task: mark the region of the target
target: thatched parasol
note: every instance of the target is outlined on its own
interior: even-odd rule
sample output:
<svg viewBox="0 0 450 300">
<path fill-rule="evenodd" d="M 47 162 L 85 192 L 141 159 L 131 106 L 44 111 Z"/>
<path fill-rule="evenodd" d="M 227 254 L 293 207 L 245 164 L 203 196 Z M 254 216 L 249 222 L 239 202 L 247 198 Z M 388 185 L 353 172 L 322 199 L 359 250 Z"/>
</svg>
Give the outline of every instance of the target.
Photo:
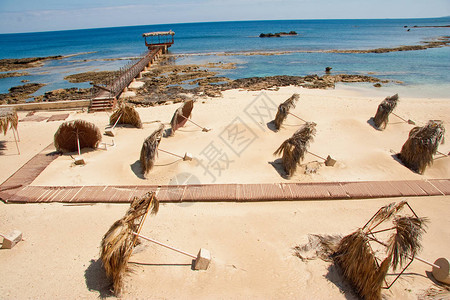
<svg viewBox="0 0 450 300">
<path fill-rule="evenodd" d="M 153 192 L 148 192 L 141 198 L 135 197 L 124 217 L 114 223 L 104 236 L 101 243 L 101 251 L 100 255 L 108 278 L 112 279 L 114 291 L 117 296 L 121 293 L 123 286 L 123 279 L 124 275 L 127 270 L 127 264 L 137 240 L 135 233 L 139 234 L 148 211 L 152 214 L 157 214 L 159 207 L 159 202 Z"/>
<path fill-rule="evenodd" d="M 0 108 L 0 130 L 2 130 L 5 136 L 9 128 L 13 131 L 15 141 L 18 152 L 20 155 L 20 152 L 17 141 L 19 139 L 20 141 L 18 130 L 17 131 L 18 123 L 18 116 L 16 110 L 13 108 Z M 17 139 L 16 136 L 16 132 L 17 134 Z"/>
<path fill-rule="evenodd" d="M 110 124 L 115 126 L 116 122 L 120 124 L 129 124 L 134 126 L 138 128 L 142 128 L 143 126 L 138 112 L 132 106 L 128 104 L 123 103 L 119 105 L 119 106 L 113 113 L 110 117 Z"/>
<path fill-rule="evenodd" d="M 164 125 L 160 123 L 160 127 L 156 130 L 148 137 L 145 140 L 142 146 L 140 155 L 140 159 L 142 170 L 142 172 L 145 176 L 153 168 L 155 160 L 157 153 L 157 149 L 162 138 L 164 129 Z"/>
<path fill-rule="evenodd" d="M 288 176 L 292 176 L 301 160 L 303 159 L 308 147 L 310 142 L 312 141 L 316 131 L 315 127 L 316 123 L 312 122 L 308 122 L 299 129 L 294 133 L 292 137 L 284 141 L 280 146 L 274 153 L 274 155 L 278 155 L 282 154 L 282 160 L 283 166 Z"/>
<path fill-rule="evenodd" d="M 291 108 L 295 108 L 295 103 L 299 98 L 299 94 L 294 93 L 290 98 L 289 98 L 284 102 L 279 105 L 276 116 L 274 120 L 274 122 L 276 130 L 279 130 L 282 124 L 287 117 Z"/>
<path fill-rule="evenodd" d="M 193 100 L 188 100 L 181 105 L 175 112 L 172 118 L 171 123 L 171 135 L 173 135 L 177 129 L 184 126 L 188 120 L 191 116 L 192 110 L 193 110 L 194 102 Z"/>
<path fill-rule="evenodd" d="M 396 106 L 399 99 L 398 94 L 396 94 L 390 97 L 387 97 L 379 104 L 375 117 L 373 118 L 375 126 L 379 129 L 381 130 L 385 129 L 389 120 L 389 114 L 391 114 Z"/>
<path fill-rule="evenodd" d="M 441 120 L 431 120 L 423 127 L 414 127 L 410 132 L 407 140 L 402 147 L 401 151 L 398 156 L 406 167 L 421 174 L 423 174 L 427 166 L 431 165 L 433 162 L 433 155 L 436 154 L 439 144 L 444 142 L 445 129 Z"/>
<path fill-rule="evenodd" d="M 339 265 L 343 272 L 344 277 L 353 285 L 358 295 L 365 299 L 381 299 L 381 289 L 384 279 L 389 268 L 390 257 L 385 258 L 379 267 L 369 243 L 368 236 L 359 230 L 343 238 L 339 244 L 335 259 L 336 264 Z"/>
<path fill-rule="evenodd" d="M 75 120 L 62 123 L 58 129 L 54 136 L 54 144 L 57 151 L 64 152 L 73 152 L 85 147 L 92 148 L 96 149 L 102 138 L 101 132 L 95 124 L 82 120 Z"/>
<path fill-rule="evenodd" d="M 420 240 L 425 230 L 427 219 L 418 217 L 411 209 L 415 216 L 403 216 L 397 213 L 406 205 L 411 208 L 405 201 L 398 204 L 392 203 L 383 207 L 361 228 L 351 234 L 344 237 L 339 244 L 337 250 L 334 254 L 334 261 L 342 270 L 344 277 L 352 284 L 359 296 L 365 299 L 381 299 L 381 288 L 385 279 L 386 274 L 391 266 L 394 270 L 399 266 L 403 266 L 407 260 L 412 261 L 421 248 Z M 373 250 L 371 243 L 384 246 L 386 251 L 387 256 L 383 259 L 378 257 L 379 253 Z M 383 223 L 391 220 L 393 225 L 386 229 L 374 230 Z M 391 232 L 387 242 L 382 242 L 376 234 L 387 233 Z M 391 285 L 396 281 L 394 280 Z"/>
<path fill-rule="evenodd" d="M 5 134 L 7 133 L 8 129 L 13 129 L 17 131 L 18 123 L 18 117 L 17 113 L 14 108 L 0 108 L 0 128 L 3 132 Z"/>
</svg>

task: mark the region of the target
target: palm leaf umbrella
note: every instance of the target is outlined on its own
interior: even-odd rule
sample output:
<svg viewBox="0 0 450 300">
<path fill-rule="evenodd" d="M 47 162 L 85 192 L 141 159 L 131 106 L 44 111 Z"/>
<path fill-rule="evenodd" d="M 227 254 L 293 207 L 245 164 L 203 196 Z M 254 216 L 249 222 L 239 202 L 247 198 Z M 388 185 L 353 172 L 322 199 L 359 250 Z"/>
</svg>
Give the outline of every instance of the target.
<svg viewBox="0 0 450 300">
<path fill-rule="evenodd" d="M 175 111 L 171 121 L 171 126 L 172 130 L 171 131 L 171 135 L 173 135 L 177 129 L 184 126 L 188 120 L 191 116 L 194 104 L 194 100 L 189 100 L 185 102 Z"/>
<path fill-rule="evenodd" d="M 133 107 L 129 104 L 123 103 L 119 105 L 119 106 L 113 113 L 110 117 L 110 123 L 111 125 L 122 124 L 129 124 L 134 126 L 137 128 L 142 128 L 143 126 L 142 122 L 140 118 L 139 114 L 134 107 Z"/>
<path fill-rule="evenodd" d="M 149 171 L 153 168 L 157 153 L 157 149 L 162 138 L 164 129 L 164 125 L 160 124 L 159 128 L 153 132 L 150 136 L 146 138 L 142 146 L 140 155 L 140 159 L 143 175 L 147 175 Z"/>
<path fill-rule="evenodd" d="M 375 126 L 379 129 L 381 130 L 385 129 L 389 120 L 389 116 L 393 111 L 397 105 L 399 99 L 398 94 L 396 94 L 390 97 L 387 97 L 379 104 L 375 117 L 373 118 Z"/>
<path fill-rule="evenodd" d="M 414 127 L 410 132 L 407 140 L 402 147 L 401 151 L 398 156 L 406 167 L 421 174 L 423 174 L 427 166 L 433 165 L 433 155 L 437 152 L 439 144 L 444 142 L 445 129 L 441 120 L 430 120 L 424 127 Z"/>
<path fill-rule="evenodd" d="M 86 147 L 96 149 L 102 138 L 101 132 L 95 124 L 82 120 L 75 120 L 62 123 L 58 129 L 54 136 L 54 144 L 57 151 L 64 152 L 73 152 Z"/>
<path fill-rule="evenodd" d="M 298 100 L 300 95 L 295 93 L 289 98 L 285 101 L 279 105 L 276 116 L 274 120 L 274 122 L 276 130 L 279 130 L 282 124 L 287 117 L 291 108 L 295 108 L 295 104 Z"/>
<path fill-rule="evenodd" d="M 310 143 L 316 133 L 316 128 L 315 130 L 316 123 L 312 122 L 308 122 L 299 129 L 294 133 L 292 137 L 284 141 L 280 146 L 274 153 L 274 155 L 278 155 L 282 154 L 282 163 L 284 168 L 286 172 L 289 177 L 293 175 L 296 170 L 297 166 L 304 157 L 306 153 Z"/>
<path fill-rule="evenodd" d="M 123 217 L 114 223 L 106 233 L 102 239 L 100 256 L 107 275 L 113 282 L 114 293 L 119 296 L 123 287 L 123 279 L 125 274 L 128 269 L 127 264 L 137 240 L 137 236 L 135 233 L 139 234 L 147 213 L 157 214 L 159 207 L 159 202 L 153 192 L 148 192 L 141 198 L 134 198 L 129 208 Z"/>
<path fill-rule="evenodd" d="M 17 131 L 18 125 L 18 115 L 15 109 L 13 108 L 0 108 L 0 130 L 2 130 L 5 136 L 9 128 L 13 131 L 15 141 L 18 152 L 20 155 L 20 152 L 17 141 L 18 138 L 20 141 L 18 130 Z M 17 133 L 17 139 L 16 137 L 16 131 Z"/>
<path fill-rule="evenodd" d="M 392 203 L 383 207 L 361 228 L 351 234 L 344 237 L 340 242 L 334 257 L 335 262 L 342 270 L 344 276 L 352 285 L 359 296 L 365 299 L 381 299 L 381 288 L 385 279 L 387 272 L 391 266 L 394 271 L 398 266 L 403 266 L 407 260 L 412 260 L 421 248 L 421 238 L 425 230 L 427 219 L 418 217 L 406 202 L 401 202 L 398 204 Z M 379 258 L 370 244 L 374 242 L 385 247 L 387 256 L 383 259 Z M 410 216 L 400 215 L 399 213 L 405 205 L 409 207 L 415 216 Z M 378 238 L 377 234 L 392 231 L 387 242 L 383 242 Z M 392 221 L 393 226 L 389 228 L 377 231 L 373 230 L 387 221 Z M 422 261 L 429 263 L 419 258 L 417 258 Z M 380 266 L 379 261 L 382 261 Z"/>
</svg>

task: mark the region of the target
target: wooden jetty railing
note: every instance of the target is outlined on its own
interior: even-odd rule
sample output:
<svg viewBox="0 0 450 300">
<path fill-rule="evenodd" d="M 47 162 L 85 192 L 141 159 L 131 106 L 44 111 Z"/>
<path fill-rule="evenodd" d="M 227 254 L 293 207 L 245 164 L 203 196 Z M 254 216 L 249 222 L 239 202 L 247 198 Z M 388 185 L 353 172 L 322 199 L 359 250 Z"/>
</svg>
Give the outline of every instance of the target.
<svg viewBox="0 0 450 300">
<path fill-rule="evenodd" d="M 90 110 L 104 110 L 113 109 L 121 93 L 125 91 L 134 78 L 138 77 L 143 70 L 148 67 L 162 54 L 167 53 L 167 49 L 174 43 L 173 37 L 175 33 L 171 30 L 166 32 L 156 32 L 144 33 L 143 36 L 145 39 L 145 45 L 148 47 L 148 51 L 144 54 L 140 60 L 133 64 L 131 63 L 120 69 L 118 76 L 103 86 L 99 85 L 94 85 L 93 90 L 93 96 L 91 102 Z M 149 37 L 149 43 L 147 40 Z"/>
</svg>

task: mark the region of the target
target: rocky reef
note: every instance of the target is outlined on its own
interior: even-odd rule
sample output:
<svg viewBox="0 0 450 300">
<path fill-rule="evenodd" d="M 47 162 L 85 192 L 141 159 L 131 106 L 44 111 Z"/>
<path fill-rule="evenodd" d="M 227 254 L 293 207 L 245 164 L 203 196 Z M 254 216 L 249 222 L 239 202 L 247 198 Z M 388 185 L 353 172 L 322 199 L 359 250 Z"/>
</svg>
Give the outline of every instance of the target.
<svg viewBox="0 0 450 300">
<path fill-rule="evenodd" d="M 298 35 L 296 31 L 289 31 L 291 32 L 287 32 L 269 33 L 262 33 L 258 36 L 261 38 L 270 37 L 274 37 L 291 36 Z"/>
<path fill-rule="evenodd" d="M 100 71 L 98 72 L 87 72 L 74 74 L 64 77 L 64 79 L 72 83 L 91 82 L 89 83 L 96 84 L 102 84 L 118 76 L 119 72 L 120 71 Z"/>
<path fill-rule="evenodd" d="M 12 104 L 23 103 L 28 99 L 29 99 L 31 94 L 35 93 L 37 91 L 42 87 L 46 85 L 45 84 L 37 83 L 27 83 L 24 85 L 12 87 L 9 89 L 9 93 L 4 94 L 0 94 L 0 104 Z"/>
<path fill-rule="evenodd" d="M 60 59 L 64 57 L 65 56 L 57 55 L 59 56 L 37 57 L 26 58 L 12 59 L 1 59 L 0 62 L 0 70 L 1 72 L 17 70 L 37 67 L 42 66 L 45 61 L 49 60 Z"/>
</svg>

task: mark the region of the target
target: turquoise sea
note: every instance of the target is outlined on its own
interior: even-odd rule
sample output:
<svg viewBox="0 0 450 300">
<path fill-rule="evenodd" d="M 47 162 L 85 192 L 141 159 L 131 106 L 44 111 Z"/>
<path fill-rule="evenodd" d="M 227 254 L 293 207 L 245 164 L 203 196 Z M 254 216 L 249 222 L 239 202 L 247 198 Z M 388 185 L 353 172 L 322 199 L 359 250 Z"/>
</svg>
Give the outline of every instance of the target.
<svg viewBox="0 0 450 300">
<path fill-rule="evenodd" d="M 75 84 L 63 80 L 64 76 L 87 71 L 114 70 L 118 69 L 146 50 L 142 33 L 153 31 L 175 30 L 175 43 L 170 49 L 170 53 L 182 55 L 176 60 L 178 64 L 213 62 L 237 62 L 237 69 L 221 71 L 223 75 L 233 79 L 256 76 L 324 74 L 325 67 L 330 66 L 334 74 L 343 73 L 370 75 L 385 79 L 403 81 L 402 85 L 392 84 L 382 88 L 396 90 L 411 95 L 425 97 L 449 97 L 450 77 L 450 47 L 446 47 L 415 51 L 406 51 L 386 53 L 324 53 L 319 51 L 338 49 L 367 49 L 393 47 L 404 45 L 416 45 L 423 41 L 442 36 L 450 36 L 450 27 L 420 27 L 450 25 L 450 17 L 427 19 L 382 19 L 360 20 L 298 20 L 219 22 L 155 25 L 48 32 L 13 34 L 0 34 L 0 58 L 14 58 L 61 55 L 72 55 L 66 58 L 47 62 L 44 67 L 25 70 L 31 75 L 20 77 L 0 79 L 0 93 L 7 93 L 10 87 L 24 84 L 20 80 L 26 80 L 48 84 L 36 93 L 36 96 L 52 89 L 74 87 L 89 87 L 89 83 Z M 299 35 L 276 38 L 259 38 L 260 33 L 287 31 L 296 31 Z M 275 51 L 287 51 L 280 55 L 247 55 L 253 52 L 271 53 Z M 119 60 L 110 59 L 124 58 Z"/>
</svg>

